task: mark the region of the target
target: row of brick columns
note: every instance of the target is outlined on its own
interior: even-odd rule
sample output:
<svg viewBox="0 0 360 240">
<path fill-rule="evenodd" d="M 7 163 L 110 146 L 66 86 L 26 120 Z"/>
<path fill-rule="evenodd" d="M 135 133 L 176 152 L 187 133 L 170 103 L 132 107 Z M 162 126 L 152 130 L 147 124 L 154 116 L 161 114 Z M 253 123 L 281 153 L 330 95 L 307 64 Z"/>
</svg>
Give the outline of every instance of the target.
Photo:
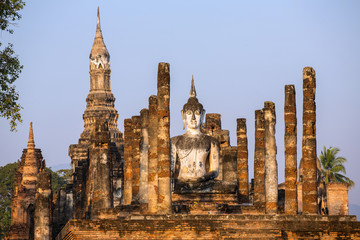
<svg viewBox="0 0 360 240">
<path fill-rule="evenodd" d="M 265 210 L 267 214 L 276 214 L 278 210 L 278 169 L 276 157 L 275 125 L 276 121 L 275 106 L 274 102 L 265 102 L 262 110 L 255 110 L 255 140 L 254 163 L 254 190 L 253 201 L 254 205 L 260 205 L 265 206 Z M 304 214 L 318 214 L 317 203 L 316 171 L 316 116 L 315 93 L 316 82 L 315 81 L 315 70 L 306 66 L 303 70 L 303 135 L 302 144 L 303 172 L 302 201 Z M 295 85 L 285 85 L 285 97 L 284 112 L 285 128 L 284 141 L 285 149 L 285 214 L 297 214 L 298 207 L 297 184 L 297 131 L 296 102 Z M 247 203 L 249 194 L 248 177 L 248 158 L 246 128 L 246 119 L 237 119 L 237 167 L 239 200 Z"/>
<path fill-rule="evenodd" d="M 125 119 L 124 124 L 125 131 L 124 132 L 125 140 L 124 153 L 125 167 L 124 190 L 124 205 L 139 204 L 140 208 L 143 213 L 159 214 L 171 214 L 171 182 L 170 159 L 170 67 L 168 63 L 159 63 L 158 72 L 157 87 L 158 91 L 157 96 L 152 95 L 149 99 L 149 109 L 141 109 L 140 116 L 134 116 L 130 119 Z"/>
<path fill-rule="evenodd" d="M 169 63 L 159 63 L 158 74 L 158 95 L 149 97 L 149 109 L 143 109 L 140 114 L 124 121 L 125 133 L 125 147 L 124 151 L 125 167 L 124 198 L 124 204 L 139 203 L 143 212 L 154 214 L 171 214 L 170 145 L 170 113 L 169 109 L 170 91 L 170 84 Z M 267 214 L 276 214 L 278 210 L 278 169 L 276 157 L 275 125 L 276 123 L 275 106 L 274 102 L 265 102 L 263 109 L 255 111 L 255 140 L 254 163 L 254 192 L 253 199 L 254 205 L 264 206 Z M 315 113 L 315 73 L 312 68 L 306 67 L 303 72 L 303 145 L 302 149 L 303 159 L 303 214 L 317 214 L 316 197 L 316 156 Z M 285 148 L 285 214 L 297 214 L 297 127 L 295 89 L 294 85 L 286 85 L 284 110 L 285 130 L 284 140 Z M 244 203 L 249 202 L 248 166 L 248 152 L 246 119 L 241 118 L 237 120 L 237 175 L 239 200 Z"/>
</svg>

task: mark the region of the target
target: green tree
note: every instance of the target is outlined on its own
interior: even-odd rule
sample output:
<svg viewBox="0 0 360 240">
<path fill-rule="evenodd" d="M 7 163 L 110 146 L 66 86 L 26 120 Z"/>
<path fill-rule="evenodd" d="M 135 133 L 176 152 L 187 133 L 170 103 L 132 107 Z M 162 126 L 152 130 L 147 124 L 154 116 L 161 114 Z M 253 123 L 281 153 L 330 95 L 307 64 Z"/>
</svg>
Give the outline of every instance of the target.
<svg viewBox="0 0 360 240">
<path fill-rule="evenodd" d="M 69 183 L 72 177 L 72 173 L 73 173 L 72 169 L 59 169 L 61 170 L 57 170 L 56 173 L 67 183 Z"/>
<path fill-rule="evenodd" d="M 65 187 L 68 182 L 68 181 L 67 177 L 63 174 L 62 173 L 61 171 L 67 172 L 68 171 L 72 171 L 69 169 L 63 169 L 56 171 L 57 172 L 52 171 L 51 166 L 50 168 L 46 168 L 45 170 L 51 173 L 51 179 L 52 189 L 53 193 L 55 193 L 61 188 Z"/>
<path fill-rule="evenodd" d="M 320 158 L 322 175 L 324 179 L 325 184 L 329 183 L 330 182 L 338 182 L 345 183 L 349 184 L 349 188 L 350 187 L 354 186 L 354 182 L 344 175 L 342 174 L 346 174 L 345 165 L 343 164 L 347 162 L 346 158 L 337 156 L 340 150 L 339 148 L 333 147 L 327 148 L 324 146 L 323 150 L 320 155 L 319 158 Z"/>
<path fill-rule="evenodd" d="M 15 91 L 15 87 L 14 82 L 19 76 L 23 67 L 20 62 L 13 49 L 13 45 L 9 43 L 5 48 L 0 41 L 0 111 L 0 116 L 10 120 L 10 126 L 11 131 L 17 130 L 16 129 L 17 122 L 22 122 L 20 111 L 22 108 L 18 102 L 19 94 Z M 6 31 L 11 34 L 13 33 L 13 29 L 10 28 L 10 26 L 15 24 L 15 21 L 19 20 L 21 16 L 19 12 L 26 4 L 21 0 L 0 0 L 0 28 L 2 31 Z"/>
<path fill-rule="evenodd" d="M 0 239 L 3 239 L 10 226 L 11 212 L 10 206 L 11 204 L 11 194 L 13 189 L 14 173 L 14 172 L 17 167 L 17 163 L 10 163 L 5 166 L 1 167 L 0 168 Z"/>
</svg>

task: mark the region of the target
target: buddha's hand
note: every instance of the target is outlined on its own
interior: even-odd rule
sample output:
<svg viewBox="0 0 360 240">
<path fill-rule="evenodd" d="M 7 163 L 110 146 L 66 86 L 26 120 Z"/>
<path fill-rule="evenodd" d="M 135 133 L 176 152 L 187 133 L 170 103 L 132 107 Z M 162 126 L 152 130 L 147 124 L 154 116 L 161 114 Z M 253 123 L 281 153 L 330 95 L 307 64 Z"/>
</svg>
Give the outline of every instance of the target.
<svg viewBox="0 0 360 240">
<path fill-rule="evenodd" d="M 217 177 L 217 175 L 218 175 L 216 171 L 212 171 L 210 172 L 205 174 L 204 176 L 197 179 L 198 182 L 203 182 L 211 180 Z"/>
</svg>

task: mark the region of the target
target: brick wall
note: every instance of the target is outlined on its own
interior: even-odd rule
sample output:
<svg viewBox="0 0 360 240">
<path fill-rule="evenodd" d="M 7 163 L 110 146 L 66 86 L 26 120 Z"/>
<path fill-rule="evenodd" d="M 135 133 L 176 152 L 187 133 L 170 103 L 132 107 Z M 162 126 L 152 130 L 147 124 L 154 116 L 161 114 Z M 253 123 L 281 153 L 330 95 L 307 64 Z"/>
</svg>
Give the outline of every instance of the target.
<svg viewBox="0 0 360 240">
<path fill-rule="evenodd" d="M 347 215 L 349 214 L 348 205 L 348 185 L 344 183 L 329 183 L 326 185 L 327 193 L 327 206 L 329 211 L 329 215 Z"/>
</svg>

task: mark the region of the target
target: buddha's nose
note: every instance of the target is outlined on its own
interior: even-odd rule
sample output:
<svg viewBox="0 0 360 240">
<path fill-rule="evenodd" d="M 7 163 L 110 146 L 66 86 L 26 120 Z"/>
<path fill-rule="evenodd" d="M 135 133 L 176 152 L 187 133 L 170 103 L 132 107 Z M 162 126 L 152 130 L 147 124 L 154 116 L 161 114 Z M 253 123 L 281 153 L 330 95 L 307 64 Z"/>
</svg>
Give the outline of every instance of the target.
<svg viewBox="0 0 360 240">
<path fill-rule="evenodd" d="M 192 116 L 192 120 L 196 120 L 195 115 L 193 112 Z"/>
</svg>

